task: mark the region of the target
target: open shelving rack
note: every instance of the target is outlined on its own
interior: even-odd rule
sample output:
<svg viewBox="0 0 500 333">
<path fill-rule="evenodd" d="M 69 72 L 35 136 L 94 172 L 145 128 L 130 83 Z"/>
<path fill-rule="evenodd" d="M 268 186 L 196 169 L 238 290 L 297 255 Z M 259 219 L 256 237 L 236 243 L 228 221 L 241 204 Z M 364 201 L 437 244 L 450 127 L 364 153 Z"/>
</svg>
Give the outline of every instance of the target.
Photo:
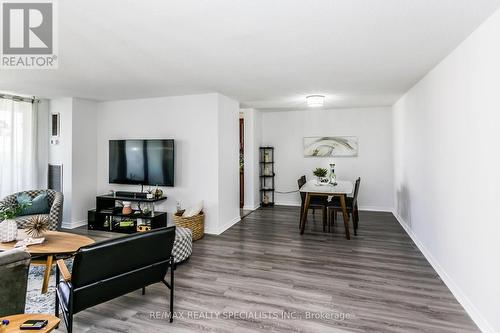
<svg viewBox="0 0 500 333">
<path fill-rule="evenodd" d="M 274 206 L 275 181 L 274 158 L 274 147 L 265 146 L 267 147 L 259 147 L 259 165 L 260 187 L 260 197 L 261 207 L 267 207 Z M 266 196 L 268 200 L 264 200 Z"/>
</svg>

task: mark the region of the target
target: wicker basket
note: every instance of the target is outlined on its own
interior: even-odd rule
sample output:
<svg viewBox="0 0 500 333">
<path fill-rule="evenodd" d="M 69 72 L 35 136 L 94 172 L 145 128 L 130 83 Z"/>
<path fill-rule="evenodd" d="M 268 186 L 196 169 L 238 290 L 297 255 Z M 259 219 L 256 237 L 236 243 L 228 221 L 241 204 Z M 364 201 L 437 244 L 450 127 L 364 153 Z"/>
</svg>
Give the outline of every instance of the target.
<svg viewBox="0 0 500 333">
<path fill-rule="evenodd" d="M 191 217 L 181 217 L 185 210 L 181 210 L 173 215 L 173 221 L 176 226 L 191 229 L 192 233 L 192 240 L 195 241 L 202 238 L 204 234 L 204 214 L 202 210 L 198 215 Z"/>
</svg>

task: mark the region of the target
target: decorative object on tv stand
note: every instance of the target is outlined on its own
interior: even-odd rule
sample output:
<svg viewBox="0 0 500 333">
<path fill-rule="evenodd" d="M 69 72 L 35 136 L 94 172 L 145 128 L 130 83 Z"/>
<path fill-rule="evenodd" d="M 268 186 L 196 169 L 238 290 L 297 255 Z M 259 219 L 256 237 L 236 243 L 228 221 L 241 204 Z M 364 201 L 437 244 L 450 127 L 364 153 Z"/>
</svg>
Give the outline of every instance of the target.
<svg viewBox="0 0 500 333">
<path fill-rule="evenodd" d="M 153 194 L 154 198 L 161 198 L 163 196 L 163 192 L 158 186 L 157 184 L 156 187 L 154 191 L 153 190 Z"/>
<path fill-rule="evenodd" d="M 358 155 L 358 138 L 354 136 L 341 136 L 337 137 L 306 137 L 303 139 L 304 149 L 304 157 L 354 157 Z"/>
<path fill-rule="evenodd" d="M 123 202 L 122 214 L 127 215 L 128 215 L 132 213 L 131 202 L 127 201 L 123 201 L 122 204 Z"/>
<path fill-rule="evenodd" d="M 146 224 L 140 224 L 142 225 L 137 225 L 137 231 L 140 232 L 150 231 L 151 230 L 151 226 L 150 226 Z"/>
<path fill-rule="evenodd" d="M 142 207 L 140 203 L 139 204 L 140 209 L 142 213 L 142 214 L 147 216 L 152 214 L 152 208 L 150 204 L 148 203 L 144 203 L 143 202 Z"/>
<path fill-rule="evenodd" d="M 317 169 L 313 170 L 313 174 L 316 178 L 316 184 L 319 185 L 323 184 L 327 184 L 329 183 L 329 179 L 326 177 L 328 173 L 328 170 L 324 168 L 315 168 Z"/>
<path fill-rule="evenodd" d="M 17 227 L 17 223 L 15 219 L 22 211 L 27 205 L 22 205 L 10 203 L 6 203 L 2 202 L 0 205 L 0 219 L 4 220 L 0 224 L 0 242 L 9 242 L 14 241 L 17 237 L 17 233 L 18 229 Z"/>
<path fill-rule="evenodd" d="M 336 164 L 332 163 L 330 165 L 330 184 L 335 185 L 337 185 L 336 178 L 335 169 L 335 165 Z"/>
<path fill-rule="evenodd" d="M 30 236 L 30 237 L 37 238 L 41 237 L 48 229 L 49 225 L 48 224 L 48 220 L 47 216 L 39 215 L 35 215 L 29 219 L 28 223 L 26 226 L 26 234 Z"/>
<path fill-rule="evenodd" d="M 192 233 L 192 240 L 195 241 L 202 238 L 204 234 L 204 221 L 205 217 L 203 211 L 203 202 L 198 202 L 197 204 L 185 210 L 180 209 L 179 211 L 174 214 L 173 219 L 174 224 L 178 227 L 191 229 Z"/>
</svg>

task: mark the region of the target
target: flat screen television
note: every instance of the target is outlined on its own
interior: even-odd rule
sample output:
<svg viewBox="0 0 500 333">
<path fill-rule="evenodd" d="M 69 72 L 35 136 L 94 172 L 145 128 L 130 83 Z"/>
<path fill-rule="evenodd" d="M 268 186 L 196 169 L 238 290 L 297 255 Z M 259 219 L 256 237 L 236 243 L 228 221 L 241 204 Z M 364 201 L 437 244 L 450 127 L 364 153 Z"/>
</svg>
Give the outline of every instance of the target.
<svg viewBox="0 0 500 333">
<path fill-rule="evenodd" d="M 159 140 L 109 140 L 109 183 L 126 184 L 156 185 L 163 186 L 174 186 L 174 139 Z"/>
</svg>

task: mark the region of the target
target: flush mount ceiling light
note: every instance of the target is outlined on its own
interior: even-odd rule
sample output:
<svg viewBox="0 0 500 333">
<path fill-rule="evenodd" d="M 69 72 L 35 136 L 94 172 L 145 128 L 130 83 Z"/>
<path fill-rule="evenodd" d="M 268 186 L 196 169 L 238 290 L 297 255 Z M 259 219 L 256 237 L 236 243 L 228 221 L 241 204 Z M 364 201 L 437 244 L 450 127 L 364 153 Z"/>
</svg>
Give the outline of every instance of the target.
<svg viewBox="0 0 500 333">
<path fill-rule="evenodd" d="M 325 104 L 324 103 L 325 96 L 321 95 L 310 95 L 306 97 L 306 99 L 307 105 L 310 107 L 321 107 Z"/>
</svg>

